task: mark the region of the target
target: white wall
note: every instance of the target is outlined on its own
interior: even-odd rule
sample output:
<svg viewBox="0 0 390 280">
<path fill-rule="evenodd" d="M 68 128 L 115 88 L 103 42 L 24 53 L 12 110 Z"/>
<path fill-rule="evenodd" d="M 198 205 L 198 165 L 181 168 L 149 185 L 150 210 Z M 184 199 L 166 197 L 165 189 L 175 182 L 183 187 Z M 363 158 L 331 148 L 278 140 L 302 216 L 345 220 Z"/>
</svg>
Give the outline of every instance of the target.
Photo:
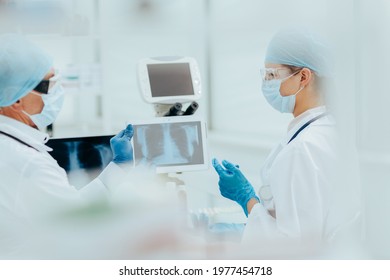
<svg viewBox="0 0 390 280">
<path fill-rule="evenodd" d="M 134 1 L 119 0 L 115 1 L 100 1 L 100 26 L 101 60 L 103 67 L 104 84 L 103 82 L 105 126 L 112 126 L 116 129 L 122 127 L 127 120 L 154 117 L 154 112 L 152 106 L 144 102 L 139 93 L 136 68 L 139 60 L 146 57 L 167 56 L 192 56 L 199 62 L 201 72 L 205 73 L 204 40 L 204 29 L 202 24 L 204 16 L 203 10 L 204 8 L 203 1 L 194 1 L 189 6 L 187 1 L 176 0 L 168 1 Z M 201 100 L 199 114 L 205 114 L 204 102 Z M 203 91 L 204 95 L 207 96 L 207 92 Z"/>
<path fill-rule="evenodd" d="M 361 155 L 362 173 L 362 179 L 367 217 L 366 222 L 367 246 L 372 250 L 374 255 L 381 258 L 390 259 L 390 203 L 390 144 L 389 108 L 390 100 L 388 82 L 390 75 L 390 36 L 390 3 L 384 0 L 375 1 L 375 6 L 371 1 L 361 0 L 356 3 L 356 10 L 360 17 L 357 25 L 358 33 L 356 45 L 358 46 L 358 62 L 357 91 L 359 96 L 358 111 L 358 141 Z"/>
</svg>

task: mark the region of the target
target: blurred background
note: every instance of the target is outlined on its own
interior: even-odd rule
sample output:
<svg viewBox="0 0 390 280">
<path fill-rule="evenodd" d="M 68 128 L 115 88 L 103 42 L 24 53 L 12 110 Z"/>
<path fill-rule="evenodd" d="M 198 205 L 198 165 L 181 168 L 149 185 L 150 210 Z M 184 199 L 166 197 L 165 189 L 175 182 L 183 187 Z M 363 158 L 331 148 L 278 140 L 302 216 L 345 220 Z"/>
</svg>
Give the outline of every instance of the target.
<svg viewBox="0 0 390 280">
<path fill-rule="evenodd" d="M 259 70 L 262 66 L 267 42 L 278 29 L 291 25 L 303 25 L 319 31 L 330 39 L 335 50 L 336 64 L 335 72 L 336 88 L 330 99 L 344 138 L 358 148 L 365 216 L 363 249 L 368 258 L 390 258 L 390 138 L 389 111 L 390 97 L 386 82 L 390 74 L 390 2 L 386 0 L 371 1 L 367 0 L 297 0 L 293 1 L 277 0 L 111 0 L 0 0 L 0 33 L 15 32 L 25 34 L 49 52 L 54 58 L 56 68 L 61 70 L 67 92 L 65 104 L 53 130 L 53 137 L 69 137 L 114 134 L 132 120 L 152 118 L 154 113 L 153 107 L 142 100 L 137 79 L 137 63 L 141 58 L 161 56 L 190 56 L 196 59 L 200 67 L 203 94 L 197 114 L 208 122 L 209 157 L 225 158 L 240 164 L 241 168 L 254 185 L 259 184 L 259 172 L 266 155 L 285 133 L 292 116 L 278 113 L 267 104 L 261 93 L 261 80 Z M 212 169 L 182 175 L 188 186 L 189 208 L 198 209 L 210 207 L 236 207 L 235 204 L 220 197 L 217 184 L 217 177 Z M 244 216 L 238 213 L 234 219 L 241 222 Z"/>
</svg>

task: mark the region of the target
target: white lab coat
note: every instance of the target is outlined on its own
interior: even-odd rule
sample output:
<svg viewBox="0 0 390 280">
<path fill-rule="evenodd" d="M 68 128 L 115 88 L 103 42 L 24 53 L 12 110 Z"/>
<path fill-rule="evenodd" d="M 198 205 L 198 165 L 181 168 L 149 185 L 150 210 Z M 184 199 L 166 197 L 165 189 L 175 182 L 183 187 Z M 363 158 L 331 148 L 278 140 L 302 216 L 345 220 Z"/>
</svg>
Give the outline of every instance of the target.
<svg viewBox="0 0 390 280">
<path fill-rule="evenodd" d="M 331 241 L 338 232 L 349 224 L 358 220 L 360 215 L 359 181 L 357 179 L 357 161 L 348 160 L 348 167 L 341 166 L 342 162 L 334 120 L 329 114 L 308 125 L 295 139 L 288 144 L 293 135 L 307 122 L 326 111 L 326 107 L 318 107 L 305 112 L 293 120 L 289 126 L 288 133 L 269 155 L 261 171 L 262 187 L 259 191 L 259 195 L 263 202 L 254 206 L 249 216 L 244 235 L 245 241 L 278 239 L 283 238 L 315 241 Z"/>
<path fill-rule="evenodd" d="M 33 147 L 29 147 L 5 135 L 0 133 L 0 257 L 10 257 L 18 255 L 18 248 L 22 246 L 22 240 L 26 238 L 27 225 L 32 225 L 41 219 L 45 219 L 54 212 L 75 207 L 83 206 L 89 202 L 106 197 L 110 190 L 120 183 L 126 172 L 115 164 L 111 162 L 100 176 L 79 191 L 69 184 L 66 173 L 48 153 L 51 149 L 44 144 L 49 140 L 48 135 L 10 118 L 0 116 L 0 130 L 15 137 Z"/>
</svg>

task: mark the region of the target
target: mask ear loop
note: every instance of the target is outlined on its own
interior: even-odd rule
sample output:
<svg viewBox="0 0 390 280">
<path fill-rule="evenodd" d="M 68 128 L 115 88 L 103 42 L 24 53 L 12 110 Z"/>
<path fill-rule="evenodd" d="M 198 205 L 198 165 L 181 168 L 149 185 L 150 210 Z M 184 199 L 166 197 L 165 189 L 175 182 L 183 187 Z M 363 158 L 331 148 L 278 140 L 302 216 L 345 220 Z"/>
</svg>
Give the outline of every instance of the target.
<svg viewBox="0 0 390 280">
<path fill-rule="evenodd" d="M 31 91 L 31 94 L 42 97 L 42 94 L 40 94 L 34 91 Z"/>
<path fill-rule="evenodd" d="M 283 82 L 288 79 L 302 71 L 303 67 L 302 69 L 298 70 L 289 76 L 283 79 L 285 80 L 281 81 Z M 295 96 L 302 91 L 305 87 L 306 86 L 301 86 L 298 91 L 294 94 L 293 95 Z"/>
<path fill-rule="evenodd" d="M 305 87 L 306 86 L 303 86 L 294 94 L 295 96 L 302 91 Z"/>
<path fill-rule="evenodd" d="M 301 86 L 300 89 L 293 95 L 296 95 L 300 92 L 305 88 L 305 85 Z M 299 70 L 295 73 L 292 75 L 295 75 L 303 70 L 303 68 Z"/>
</svg>

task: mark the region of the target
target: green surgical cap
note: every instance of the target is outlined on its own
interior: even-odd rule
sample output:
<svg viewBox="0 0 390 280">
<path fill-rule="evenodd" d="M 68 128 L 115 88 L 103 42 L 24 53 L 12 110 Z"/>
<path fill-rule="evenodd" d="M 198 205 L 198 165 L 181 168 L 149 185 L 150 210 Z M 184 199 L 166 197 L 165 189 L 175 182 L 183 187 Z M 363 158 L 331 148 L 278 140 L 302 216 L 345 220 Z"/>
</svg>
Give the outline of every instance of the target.
<svg viewBox="0 0 390 280">
<path fill-rule="evenodd" d="M 318 76 L 325 77 L 331 76 L 332 68 L 332 61 L 330 48 L 319 35 L 304 29 L 286 29 L 280 31 L 274 35 L 269 44 L 266 52 L 265 63 L 270 63 L 287 65 L 299 67 L 305 67 L 314 71 Z"/>
<path fill-rule="evenodd" d="M 3 35 L 0 35 L 0 107 L 6 107 L 11 105 L 21 98 L 25 96 L 34 89 L 49 71 L 53 64 L 52 59 L 41 49 L 21 35 L 13 34 L 7 34 Z"/>
</svg>

